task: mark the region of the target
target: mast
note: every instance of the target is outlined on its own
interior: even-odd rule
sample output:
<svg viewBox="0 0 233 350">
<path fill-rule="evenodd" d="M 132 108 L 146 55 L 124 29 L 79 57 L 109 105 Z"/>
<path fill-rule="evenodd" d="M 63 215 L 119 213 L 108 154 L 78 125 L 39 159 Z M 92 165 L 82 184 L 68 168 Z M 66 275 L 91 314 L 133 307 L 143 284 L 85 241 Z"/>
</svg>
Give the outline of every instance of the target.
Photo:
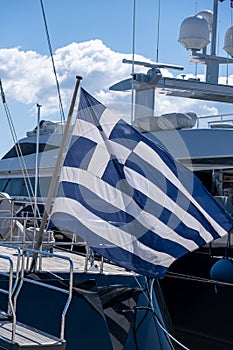
<svg viewBox="0 0 233 350">
<path fill-rule="evenodd" d="M 218 84 L 219 68 L 219 63 L 215 60 L 211 59 L 213 60 L 207 60 L 206 75 L 206 82 L 209 82 L 213 84 Z M 212 29 L 211 48 L 211 57 L 216 56 L 216 49 L 217 31 L 217 27 L 218 7 L 218 1 L 220 0 L 214 0 L 213 13 L 213 24 Z"/>
<path fill-rule="evenodd" d="M 40 250 L 43 238 L 44 231 L 47 223 L 47 220 L 50 214 L 51 210 L 51 206 L 54 193 L 55 187 L 57 183 L 57 179 L 59 174 L 61 160 L 63 156 L 65 144 L 69 130 L 70 125 L 73 113 L 77 95 L 80 82 L 82 79 L 82 77 L 78 76 L 76 78 L 76 83 L 70 107 L 64 132 L 59 150 L 58 156 L 56 162 L 50 186 L 49 191 L 47 198 L 43 215 L 37 240 L 35 247 L 36 250 Z M 34 254 L 33 259 L 31 266 L 31 270 L 32 270 L 36 267 L 37 254 Z"/>
<path fill-rule="evenodd" d="M 135 73 L 132 82 L 132 77 L 119 82 L 111 86 L 109 90 L 116 91 L 127 91 L 133 87 L 135 91 L 135 119 L 140 119 L 146 115 L 149 117 L 154 115 L 154 90 L 158 88 L 158 92 L 162 91 L 162 93 L 170 96 L 190 98 L 207 101 L 212 101 L 228 103 L 233 103 L 233 86 L 218 83 L 219 73 L 219 64 L 233 64 L 233 45 L 232 41 L 233 33 L 233 25 L 228 29 L 225 36 L 224 49 L 231 57 L 224 57 L 216 55 L 217 39 L 217 29 L 218 1 L 222 3 L 224 0 L 213 0 L 213 11 L 205 10 L 201 11 L 194 16 L 186 18 L 182 23 L 180 28 L 179 43 L 191 52 L 190 64 L 205 64 L 206 75 L 204 82 L 198 79 L 186 79 L 163 77 L 160 68 L 177 69 L 182 69 L 184 67 L 167 64 L 155 62 L 155 63 L 148 62 L 134 61 L 134 64 L 150 68 L 147 73 Z M 211 46 L 208 54 L 207 52 L 207 46 L 210 42 L 210 34 L 211 36 Z M 122 62 L 132 64 L 132 61 L 124 59 Z"/>
<path fill-rule="evenodd" d="M 39 169 L 38 165 L 39 149 L 39 143 L 40 125 L 40 111 L 41 105 L 37 104 L 37 120 L 36 139 L 36 150 L 35 169 L 35 179 L 34 198 L 34 218 L 35 218 L 34 222 L 36 222 L 37 210 L 37 205 L 38 187 L 38 183 Z M 36 226 L 37 225 L 33 226 L 36 227 Z M 38 212 L 39 214 L 39 209 Z"/>
</svg>

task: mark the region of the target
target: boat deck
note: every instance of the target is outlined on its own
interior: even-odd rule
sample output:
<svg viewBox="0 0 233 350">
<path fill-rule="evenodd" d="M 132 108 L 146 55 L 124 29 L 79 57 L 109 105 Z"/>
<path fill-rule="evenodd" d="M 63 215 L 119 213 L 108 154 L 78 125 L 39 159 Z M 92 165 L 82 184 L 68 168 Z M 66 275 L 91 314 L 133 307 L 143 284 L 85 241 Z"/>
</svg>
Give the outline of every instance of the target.
<svg viewBox="0 0 233 350">
<path fill-rule="evenodd" d="M 26 348 L 29 349 L 33 349 L 38 347 L 42 350 L 46 348 L 53 349 L 65 349 L 65 342 L 61 341 L 57 338 L 18 322 L 16 323 L 15 339 L 13 343 L 11 342 L 12 330 L 12 322 L 5 320 L 7 321 L 0 322 L 0 346 L 4 343 L 4 349 L 22 349 Z M 7 346 L 9 343 L 9 347 Z"/>
<path fill-rule="evenodd" d="M 55 337 L 40 330 L 19 322 L 16 318 L 16 312 L 17 308 L 14 301 L 15 296 L 19 295 L 24 283 L 50 289 L 50 291 L 57 291 L 63 294 L 67 301 L 63 313 L 66 314 L 68 306 L 71 302 L 73 286 L 73 276 L 77 273 L 85 276 L 85 279 L 90 273 L 90 279 L 94 278 L 92 273 L 101 275 L 104 271 L 104 275 L 133 276 L 136 274 L 126 271 L 125 269 L 110 263 L 104 263 L 92 257 L 89 261 L 84 254 L 57 248 L 56 246 L 51 250 L 39 252 L 28 248 L 24 250 L 19 247 L 1 244 L 0 247 L 0 274 L 2 278 L 0 289 L 0 293 L 6 296 L 6 304 L 3 297 L 1 304 L 2 308 L 0 311 L 0 349 L 7 349 L 14 350 L 22 349 L 33 350 L 39 347 L 40 350 L 48 349 L 55 350 L 65 349 L 64 332 L 65 323 L 61 320 L 61 331 L 60 338 Z M 51 273 L 59 280 L 65 279 L 69 281 L 66 287 L 48 284 L 42 280 L 33 279 L 28 276 L 34 256 L 38 253 L 34 271 L 40 275 L 40 272 Z"/>
<path fill-rule="evenodd" d="M 52 272 L 69 272 L 69 264 L 71 260 L 73 267 L 73 272 L 80 272 L 101 273 L 101 261 L 95 260 L 93 264 L 87 267 L 85 272 L 86 256 L 82 255 L 75 252 L 61 249 L 55 247 L 52 254 L 47 253 L 43 254 L 41 259 L 38 258 L 39 270 L 43 271 Z M 18 251 L 17 247 L 11 247 L 4 245 L 0 245 L 0 256 L 7 256 L 12 260 L 13 264 L 13 271 L 15 271 L 17 267 Z M 128 271 L 121 267 L 108 263 L 103 263 L 104 274 L 117 274 L 134 275 L 134 273 Z M 9 264 L 6 263 L 6 259 L 0 259 L 0 272 L 9 271 Z M 28 269 L 30 266 L 31 259 L 32 259 L 30 255 L 28 262 Z"/>
</svg>

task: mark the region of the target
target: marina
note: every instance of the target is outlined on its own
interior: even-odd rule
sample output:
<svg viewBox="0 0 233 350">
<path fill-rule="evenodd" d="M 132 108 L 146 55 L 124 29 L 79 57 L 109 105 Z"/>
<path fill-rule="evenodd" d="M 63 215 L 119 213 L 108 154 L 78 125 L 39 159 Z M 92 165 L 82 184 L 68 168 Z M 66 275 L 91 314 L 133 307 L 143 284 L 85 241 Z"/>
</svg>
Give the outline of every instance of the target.
<svg viewBox="0 0 233 350">
<path fill-rule="evenodd" d="M 132 65 L 131 77 L 113 83 L 108 89 L 114 93 L 132 92 L 132 119 L 130 124 L 117 115 L 81 86 L 86 77 L 77 76 L 66 121 L 54 122 L 40 119 L 40 107 L 37 103 L 37 126 L 32 130 L 27 130 L 25 137 L 15 141 L 14 146 L 0 159 L 0 349 L 57 350 L 95 349 L 108 350 L 205 350 L 229 350 L 233 348 L 232 325 L 233 256 L 232 252 L 233 236 L 233 154 L 232 150 L 233 126 L 232 114 L 199 116 L 192 111 L 155 114 L 156 98 L 159 94 L 203 101 L 233 104 L 233 86 L 219 83 L 219 65 L 233 63 L 233 58 L 218 57 L 216 50 L 218 8 L 223 1 L 213 0 L 213 9 L 201 11 L 181 22 L 179 41 L 191 54 L 191 63 L 206 65 L 205 81 L 184 76 L 170 77 L 163 75 L 163 69 L 181 71 L 183 66 L 162 63 L 123 59 L 122 64 Z M 226 33 L 224 49 L 233 57 L 233 26 Z M 1 82 L 1 95 L 4 108 L 8 111 L 7 99 Z M 46 28 L 45 9 L 40 1 Z"/>
</svg>

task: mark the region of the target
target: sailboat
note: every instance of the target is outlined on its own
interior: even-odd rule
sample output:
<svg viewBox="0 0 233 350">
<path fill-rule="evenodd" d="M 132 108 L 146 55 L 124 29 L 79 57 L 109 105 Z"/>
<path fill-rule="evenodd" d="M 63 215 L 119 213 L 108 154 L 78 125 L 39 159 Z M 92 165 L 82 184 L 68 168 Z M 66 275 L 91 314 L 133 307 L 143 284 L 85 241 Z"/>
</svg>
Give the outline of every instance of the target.
<svg viewBox="0 0 233 350">
<path fill-rule="evenodd" d="M 226 237 L 232 228 L 232 219 L 223 208 L 206 190 L 198 179 L 186 168 L 172 157 L 165 143 L 161 146 L 160 134 L 146 131 L 144 120 L 135 122 L 133 127 L 122 121 L 86 92 L 81 90 L 78 118 L 73 128 L 71 141 L 61 172 L 58 189 L 51 216 L 50 211 L 52 196 L 48 195 L 38 239 L 34 249 L 3 244 L 1 256 L 3 276 L 0 292 L 7 296 L 1 301 L 2 319 L 0 330 L 0 347 L 15 349 L 29 347 L 75 349 L 79 348 L 124 349 L 173 349 L 176 345 L 186 349 L 195 342 L 189 338 L 184 338 L 184 343 L 174 337 L 170 321 L 158 282 L 162 278 L 164 292 L 168 291 L 166 274 L 173 266 L 200 246 L 207 245 L 215 239 Z M 43 247 L 43 235 L 46 228 L 50 230 L 68 231 L 80 238 L 73 245 L 85 247 L 84 253 L 60 251 L 54 243 L 48 252 Z M 170 81 L 163 79 L 156 64 L 147 76 L 135 74 L 134 88 L 138 83 L 137 100 L 143 101 L 144 87 L 152 86 L 153 93 L 157 85 L 171 93 Z M 209 99 L 213 94 L 223 99 L 222 87 L 209 92 Z M 195 115 L 182 116 L 183 123 L 192 125 Z M 176 92 L 185 90 L 178 80 L 172 82 L 177 84 Z M 186 82 L 186 90 L 196 87 L 193 82 Z M 54 144 L 49 151 L 64 152 Z M 52 195 L 57 177 L 56 171 L 54 184 L 48 188 Z M 201 83 L 197 82 L 198 96 L 205 97 L 200 92 Z M 169 310 L 174 306 L 166 294 Z M 175 320 L 176 331 L 181 340 L 180 331 Z M 165 125 L 168 118 L 170 125 L 173 117 L 163 118 Z M 194 336 L 199 347 L 200 334 Z M 206 334 L 207 343 L 212 340 L 211 335 Z M 29 138 L 35 136 L 36 131 L 28 135 Z M 40 125 L 50 130 L 49 124 Z M 10 263 L 7 272 L 5 262 Z M 69 268 L 63 268 L 66 262 Z M 66 127 L 68 133 L 69 127 L 67 122 Z"/>
<path fill-rule="evenodd" d="M 233 227 L 232 219 L 204 188 L 199 180 L 187 169 L 180 164 L 164 149 L 144 136 L 134 128 L 116 116 L 82 88 L 80 96 L 78 116 L 73 128 L 71 141 L 62 166 L 57 194 L 50 214 L 51 200 L 57 177 L 56 168 L 59 168 L 59 156 L 57 159 L 38 238 L 34 249 L 1 243 L 2 277 L 0 292 L 6 296 L 1 302 L 0 343 L 3 348 L 29 348 L 75 349 L 79 347 L 89 349 L 97 346 L 103 349 L 174 349 L 175 344 L 188 349 L 173 336 L 170 321 L 157 279 L 164 276 L 169 266 L 182 255 L 228 233 Z M 82 242 L 75 242 L 86 246 L 86 255 L 60 250 L 55 245 L 48 251 L 42 247 L 45 224 L 49 216 L 49 230 L 56 228 L 67 230 L 82 238 Z M 78 84 L 76 83 L 74 94 L 59 155 L 63 156 L 63 149 L 76 97 Z M 145 150 L 149 158 L 144 160 Z"/>
<path fill-rule="evenodd" d="M 168 335 L 171 328 L 162 299 L 154 294 L 153 287 L 153 281 L 137 273 L 131 272 L 124 268 L 104 261 L 87 247 L 87 242 L 76 242 L 76 245 L 82 245 L 86 250 L 86 254 L 78 254 L 74 252 L 65 251 L 51 246 L 49 250 L 43 247 L 39 250 L 29 248 L 25 245 L 17 246 L 15 242 L 5 242 L 0 245 L 1 283 L 0 293 L 4 296 L 1 298 L 0 347 L 7 349 L 37 349 L 73 349 L 81 348 L 90 349 L 94 348 L 109 349 L 150 349 L 154 348 L 169 349 L 174 348 Z M 77 81 L 73 99 L 75 101 L 78 85 Z M 69 117 L 71 117 L 73 109 L 71 107 Z M 69 128 L 67 121 L 66 129 L 68 132 Z M 13 220 L 21 219 L 14 216 Z M 63 151 L 61 146 L 60 152 L 61 156 Z M 54 173 L 55 180 L 58 174 Z M 158 317 L 157 322 L 154 317 Z"/>
</svg>

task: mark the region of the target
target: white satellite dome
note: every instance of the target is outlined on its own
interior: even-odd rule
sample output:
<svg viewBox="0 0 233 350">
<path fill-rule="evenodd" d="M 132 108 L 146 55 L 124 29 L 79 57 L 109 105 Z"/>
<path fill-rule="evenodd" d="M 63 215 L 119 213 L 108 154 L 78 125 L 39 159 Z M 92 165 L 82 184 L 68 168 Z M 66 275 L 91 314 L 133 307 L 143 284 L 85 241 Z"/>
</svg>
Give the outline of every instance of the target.
<svg viewBox="0 0 233 350">
<path fill-rule="evenodd" d="M 213 24 L 213 12 L 209 10 L 204 10 L 199 12 L 195 15 L 203 18 L 208 22 L 209 26 L 210 32 L 212 32 Z"/>
<path fill-rule="evenodd" d="M 210 41 L 209 40 L 210 29 L 207 20 L 202 17 L 198 16 L 192 16 L 194 17 L 189 17 L 184 20 L 181 25 L 180 30 L 180 36 L 178 41 L 187 49 L 190 50 L 200 50 L 205 48 Z"/>
<path fill-rule="evenodd" d="M 232 57 L 233 57 L 233 26 L 231 26 L 226 32 L 225 36 L 224 45 L 223 49 Z"/>
</svg>

